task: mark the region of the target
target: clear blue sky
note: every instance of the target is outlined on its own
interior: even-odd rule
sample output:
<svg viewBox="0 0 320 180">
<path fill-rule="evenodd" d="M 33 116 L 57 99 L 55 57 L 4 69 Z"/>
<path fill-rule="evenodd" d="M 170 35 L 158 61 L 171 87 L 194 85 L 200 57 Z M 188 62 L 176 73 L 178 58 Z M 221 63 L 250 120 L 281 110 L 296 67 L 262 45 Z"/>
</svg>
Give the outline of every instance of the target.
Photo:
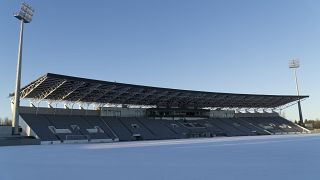
<svg viewBox="0 0 320 180">
<path fill-rule="evenodd" d="M 316 0 L 280 0 L 257 1 L 253 0 L 222 0 L 218 1 L 208 0 L 116 0 L 78 0 L 30 1 L 25 1 L 32 5 L 36 10 L 33 22 L 25 26 L 22 85 L 25 84 L 48 72 L 98 79 L 145 85 L 220 92 L 271 94 L 295 94 L 295 86 L 292 72 L 287 68 L 288 60 L 293 57 L 299 58 L 301 62 L 299 73 L 302 94 L 310 95 L 310 99 L 303 102 L 304 117 L 309 119 L 320 118 L 319 104 L 320 100 L 320 86 L 319 82 L 320 74 L 320 1 Z M 12 15 L 19 7 L 22 1 L 16 0 L 1 0 L 0 6 L 0 117 L 11 117 L 8 95 L 14 88 L 15 72 L 17 55 L 19 23 Z M 286 116 L 290 119 L 297 119 L 297 107 L 291 107 L 286 112 Z"/>
</svg>

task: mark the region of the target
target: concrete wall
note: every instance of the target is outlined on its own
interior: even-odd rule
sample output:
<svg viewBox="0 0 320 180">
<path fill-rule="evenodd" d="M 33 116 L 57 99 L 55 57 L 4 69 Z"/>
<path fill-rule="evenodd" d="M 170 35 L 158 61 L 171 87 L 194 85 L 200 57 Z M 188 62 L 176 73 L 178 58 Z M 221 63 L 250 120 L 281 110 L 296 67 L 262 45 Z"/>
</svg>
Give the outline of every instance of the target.
<svg viewBox="0 0 320 180">
<path fill-rule="evenodd" d="M 277 113 L 237 113 L 236 112 L 235 117 L 277 117 L 280 115 Z"/>
<path fill-rule="evenodd" d="M 37 136 L 37 135 L 32 129 L 24 120 L 20 115 L 19 124 L 19 125 L 22 129 L 21 135 L 24 136 L 32 136 L 38 139 L 40 138 Z"/>
<path fill-rule="evenodd" d="M 12 135 L 12 127 L 10 126 L 0 126 L 0 137 L 7 137 Z"/>
<path fill-rule="evenodd" d="M 232 110 L 210 110 L 210 115 L 208 115 L 212 118 L 233 118 L 235 116 L 235 112 Z"/>
<path fill-rule="evenodd" d="M 40 141 L 41 140 L 32 138 L 24 137 L 10 137 L 6 138 L 0 138 L 0 146 L 10 146 L 27 145 L 40 145 Z"/>
<path fill-rule="evenodd" d="M 46 108 L 42 107 L 38 108 L 34 107 L 20 107 L 20 113 L 33 114 L 41 114 L 64 115 L 71 115 L 94 116 L 108 116 L 131 117 L 145 117 L 146 115 L 146 109 L 138 108 L 126 108 L 108 107 L 104 107 L 100 110 L 87 110 L 73 109 L 51 108 Z M 221 118 L 244 117 L 276 117 L 280 115 L 277 113 L 235 113 L 234 111 L 230 110 L 220 110 L 222 111 L 215 110 L 211 110 L 209 116 L 209 117 L 214 118 Z"/>
<path fill-rule="evenodd" d="M 38 107 L 40 108 L 32 107 L 20 107 L 19 111 L 21 112 L 19 113 L 30 114 L 43 114 L 60 115 L 79 115 L 96 116 L 100 116 L 100 110 L 89 110 L 71 109 L 53 108 L 48 108 Z"/>
<path fill-rule="evenodd" d="M 103 107 L 101 110 L 101 116 L 110 116 L 115 117 L 113 116 L 120 117 L 145 117 L 146 115 L 146 109 L 138 108 L 126 108 L 108 107 Z"/>
</svg>

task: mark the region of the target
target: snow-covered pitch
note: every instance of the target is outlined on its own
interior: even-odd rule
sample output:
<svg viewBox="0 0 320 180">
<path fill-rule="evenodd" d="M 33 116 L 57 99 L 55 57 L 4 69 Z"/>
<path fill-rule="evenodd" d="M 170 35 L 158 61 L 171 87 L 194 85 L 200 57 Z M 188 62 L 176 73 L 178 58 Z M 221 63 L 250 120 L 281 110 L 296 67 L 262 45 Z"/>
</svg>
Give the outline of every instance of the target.
<svg viewBox="0 0 320 180">
<path fill-rule="evenodd" d="M 97 144 L 76 144 L 6 147 L 0 147 L 0 180 L 66 180 L 105 180 L 109 179 L 114 180 L 227 180 L 277 180 L 281 179 L 292 180 L 302 180 L 320 179 L 320 135 L 283 135 L 277 136 L 237 137 L 222 138 L 152 141 L 132 142 Z"/>
</svg>

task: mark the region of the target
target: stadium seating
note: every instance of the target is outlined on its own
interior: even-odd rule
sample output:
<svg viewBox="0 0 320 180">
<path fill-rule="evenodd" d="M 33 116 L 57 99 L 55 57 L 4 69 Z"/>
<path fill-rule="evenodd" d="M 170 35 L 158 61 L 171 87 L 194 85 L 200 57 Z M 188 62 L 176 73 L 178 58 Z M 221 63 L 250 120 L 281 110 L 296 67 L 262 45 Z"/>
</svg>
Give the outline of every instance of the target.
<svg viewBox="0 0 320 180">
<path fill-rule="evenodd" d="M 132 138 L 133 134 L 122 122 L 117 119 L 119 118 L 111 117 L 95 117 L 93 118 L 100 119 L 105 123 L 114 131 L 116 135 L 119 139 L 121 141 L 128 141 L 133 140 Z"/>
<path fill-rule="evenodd" d="M 171 129 L 166 126 L 162 121 L 164 120 L 149 119 L 146 121 L 142 118 L 141 118 L 136 119 L 151 132 L 152 132 L 153 136 L 157 138 L 158 139 L 173 139 L 180 138 L 179 133 L 177 133 Z"/>
<path fill-rule="evenodd" d="M 302 133 L 303 129 L 291 122 L 281 117 L 249 117 L 227 118 L 213 118 L 193 120 L 187 120 L 183 119 L 175 120 L 169 120 L 141 117 L 117 117 L 97 116 L 75 115 L 59 115 L 41 114 L 39 115 L 26 113 L 21 115 L 22 119 L 28 124 L 41 141 L 59 141 L 64 142 L 70 140 L 79 140 L 90 141 L 102 139 L 117 141 L 148 140 L 173 139 L 222 136 L 243 136 L 262 135 L 279 134 Z"/>
<path fill-rule="evenodd" d="M 114 140 L 117 139 L 118 139 L 118 137 L 115 133 L 109 126 L 108 124 L 103 121 L 103 120 L 98 117 L 94 116 L 85 116 L 84 118 L 88 124 L 90 124 L 92 126 L 96 127 L 100 127 L 104 132 L 107 136 Z"/>
<path fill-rule="evenodd" d="M 42 141 L 59 141 L 60 139 L 50 131 L 48 127 L 53 125 L 49 123 L 49 121 L 42 116 L 39 115 L 39 116 L 32 114 L 21 114 L 21 116 L 27 124 L 29 124 L 32 128 L 32 129 L 38 136 Z"/>
</svg>

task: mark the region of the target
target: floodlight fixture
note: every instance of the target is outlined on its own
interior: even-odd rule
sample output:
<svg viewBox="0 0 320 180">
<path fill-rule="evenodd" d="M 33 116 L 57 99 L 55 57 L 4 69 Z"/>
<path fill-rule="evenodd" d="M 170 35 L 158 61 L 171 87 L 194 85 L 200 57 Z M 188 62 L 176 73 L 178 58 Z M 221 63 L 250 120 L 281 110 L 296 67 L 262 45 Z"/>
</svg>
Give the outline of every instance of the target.
<svg viewBox="0 0 320 180">
<path fill-rule="evenodd" d="M 21 7 L 19 12 L 14 15 L 14 17 L 15 17 L 20 20 L 24 22 L 25 23 L 29 23 L 33 20 L 32 19 L 34 13 L 34 9 L 29 5 L 25 3 L 22 3 Z"/>
<path fill-rule="evenodd" d="M 300 67 L 300 63 L 298 59 L 291 59 L 293 60 L 289 60 L 289 68 L 291 69 L 295 68 L 299 68 Z"/>
</svg>

